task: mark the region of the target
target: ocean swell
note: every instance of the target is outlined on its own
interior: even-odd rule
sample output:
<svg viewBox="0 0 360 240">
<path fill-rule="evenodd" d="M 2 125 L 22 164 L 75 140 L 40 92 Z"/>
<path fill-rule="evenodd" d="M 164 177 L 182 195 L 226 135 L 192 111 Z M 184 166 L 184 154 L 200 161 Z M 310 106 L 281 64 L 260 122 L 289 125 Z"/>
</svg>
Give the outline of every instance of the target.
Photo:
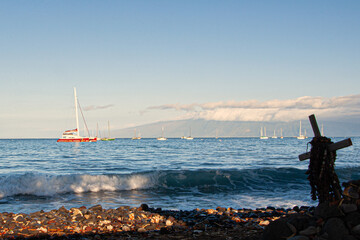
<svg viewBox="0 0 360 240">
<path fill-rule="evenodd" d="M 52 196 L 58 194 L 109 191 L 146 190 L 150 191 L 153 190 L 157 191 L 161 190 L 194 191 L 206 193 L 233 192 L 272 191 L 290 191 L 296 189 L 301 189 L 306 190 L 309 185 L 306 178 L 305 170 L 294 168 L 262 168 L 260 169 L 245 169 L 239 170 L 235 169 L 221 170 L 176 170 L 156 171 L 127 174 L 99 175 L 76 174 L 70 175 L 54 175 L 35 173 L 30 173 L 15 175 L 6 175 L 0 176 L 0 198 L 17 195 Z M 359 172 L 360 168 L 357 167 L 353 168 L 337 169 L 341 182 L 360 177 Z"/>
</svg>

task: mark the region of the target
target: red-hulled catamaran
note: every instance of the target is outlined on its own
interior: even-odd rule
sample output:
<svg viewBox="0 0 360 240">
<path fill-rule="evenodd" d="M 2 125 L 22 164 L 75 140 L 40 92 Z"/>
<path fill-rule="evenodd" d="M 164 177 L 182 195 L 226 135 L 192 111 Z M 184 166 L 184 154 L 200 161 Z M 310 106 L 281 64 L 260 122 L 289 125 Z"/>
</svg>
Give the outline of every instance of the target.
<svg viewBox="0 0 360 240">
<path fill-rule="evenodd" d="M 76 93 L 76 89 L 74 86 L 75 109 L 76 120 L 76 124 L 77 128 L 75 129 L 69 130 L 65 130 L 67 131 L 63 132 L 62 137 L 57 140 L 57 142 L 95 142 L 97 141 L 97 137 L 81 137 L 79 133 L 79 128 L 78 109 L 78 102 Z M 86 123 L 84 118 L 85 125 L 86 127 Z"/>
</svg>

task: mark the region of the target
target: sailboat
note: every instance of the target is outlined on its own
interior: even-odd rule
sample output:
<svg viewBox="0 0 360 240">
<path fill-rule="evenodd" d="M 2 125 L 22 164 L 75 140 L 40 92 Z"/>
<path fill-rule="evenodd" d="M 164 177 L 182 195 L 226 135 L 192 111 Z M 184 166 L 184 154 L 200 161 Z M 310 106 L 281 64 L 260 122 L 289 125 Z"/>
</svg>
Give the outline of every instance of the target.
<svg viewBox="0 0 360 240">
<path fill-rule="evenodd" d="M 111 138 L 110 135 L 110 125 L 108 120 L 108 137 L 102 138 L 99 140 L 106 141 L 114 141 L 115 139 L 116 138 Z"/>
<path fill-rule="evenodd" d="M 301 139 L 301 140 L 306 138 L 306 129 L 305 131 L 305 135 L 302 135 L 301 126 L 301 119 L 300 121 L 299 136 L 298 135 L 297 139 Z"/>
<path fill-rule="evenodd" d="M 194 139 L 191 135 L 191 128 L 189 128 L 189 136 L 188 137 L 184 137 L 184 139 L 189 140 L 193 140 Z"/>
<path fill-rule="evenodd" d="M 164 127 L 162 127 L 162 133 L 161 137 L 157 138 L 157 140 L 160 140 L 163 141 L 168 139 L 164 137 Z"/>
<path fill-rule="evenodd" d="M 281 129 L 281 134 L 280 138 L 283 139 L 283 135 L 282 128 Z"/>
<path fill-rule="evenodd" d="M 266 136 L 266 127 L 264 127 L 264 131 L 262 127 L 261 126 L 260 135 L 260 139 L 266 139 L 270 138 Z"/>
<path fill-rule="evenodd" d="M 137 136 L 136 132 L 136 127 L 134 130 L 134 138 L 133 136 L 132 140 L 137 140 L 141 139 L 140 134 L 140 132 L 138 136 Z"/>
<path fill-rule="evenodd" d="M 84 137 L 80 136 L 79 122 L 78 115 L 78 105 L 79 105 L 76 93 L 76 89 L 74 86 L 74 97 L 75 107 L 76 125 L 76 129 L 67 130 L 63 132 L 62 137 L 57 140 L 57 142 L 96 142 L 98 138 L 94 137 Z M 84 118 L 83 118 L 85 126 L 86 126 L 86 123 Z"/>
<path fill-rule="evenodd" d="M 276 136 L 275 129 L 274 131 L 274 135 L 271 137 L 274 139 L 279 138 Z"/>
</svg>

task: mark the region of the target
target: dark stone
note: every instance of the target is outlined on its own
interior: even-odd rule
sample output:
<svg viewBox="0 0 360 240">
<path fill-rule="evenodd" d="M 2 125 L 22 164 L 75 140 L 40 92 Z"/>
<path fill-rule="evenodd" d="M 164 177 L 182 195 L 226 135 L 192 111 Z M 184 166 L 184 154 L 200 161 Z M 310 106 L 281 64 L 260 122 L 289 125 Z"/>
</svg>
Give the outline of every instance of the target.
<svg viewBox="0 0 360 240">
<path fill-rule="evenodd" d="M 351 212 L 346 215 L 344 220 L 346 224 L 349 228 L 350 229 L 351 229 L 355 226 L 359 225 L 360 223 L 360 213 L 358 212 Z"/>
<path fill-rule="evenodd" d="M 317 218 L 321 218 L 326 219 L 336 217 L 343 217 L 344 215 L 341 211 L 336 205 L 330 206 L 328 202 L 323 202 L 325 203 L 320 203 L 315 209 L 315 213 L 314 213 Z"/>
<path fill-rule="evenodd" d="M 286 220 L 287 219 L 279 219 L 279 220 L 271 222 L 265 229 L 263 233 L 262 240 L 275 240 L 284 239 L 288 238 L 294 234 L 292 230 L 290 228 Z"/>
<path fill-rule="evenodd" d="M 146 204 L 141 204 L 139 208 L 140 211 L 148 211 L 149 210 L 149 206 Z"/>
<path fill-rule="evenodd" d="M 324 224 L 323 231 L 328 234 L 328 240 L 337 240 L 341 239 L 345 236 L 349 235 L 349 231 L 346 227 L 343 221 L 339 218 L 331 218 Z"/>
<path fill-rule="evenodd" d="M 220 212 L 225 212 L 226 210 L 226 208 L 222 207 L 217 207 L 216 210 Z"/>
<path fill-rule="evenodd" d="M 307 227 L 311 225 L 315 226 L 316 224 L 315 219 L 312 219 L 310 216 L 301 214 L 291 214 L 293 215 L 289 215 L 289 218 L 288 216 L 287 221 L 295 227 L 298 232 L 302 230 L 307 228 Z"/>
<path fill-rule="evenodd" d="M 162 227 L 159 232 L 161 233 L 159 234 L 165 234 L 169 233 L 169 231 L 166 227 Z"/>
<path fill-rule="evenodd" d="M 294 211 L 299 212 L 300 210 L 301 209 L 297 206 L 294 206 L 293 209 Z"/>
<path fill-rule="evenodd" d="M 90 206 L 89 210 L 94 211 L 102 211 L 102 206 L 100 205 L 96 205 L 91 207 Z"/>
</svg>

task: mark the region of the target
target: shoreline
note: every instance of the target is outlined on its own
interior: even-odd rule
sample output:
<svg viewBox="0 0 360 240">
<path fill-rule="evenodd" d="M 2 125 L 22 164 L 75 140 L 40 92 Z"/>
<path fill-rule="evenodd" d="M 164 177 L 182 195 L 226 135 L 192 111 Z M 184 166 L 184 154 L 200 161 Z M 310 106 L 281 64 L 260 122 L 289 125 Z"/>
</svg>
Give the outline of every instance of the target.
<svg viewBox="0 0 360 240">
<path fill-rule="evenodd" d="M 310 207 L 295 207 L 291 209 L 275 208 L 271 207 L 254 209 L 238 209 L 219 207 L 215 209 L 173 210 L 164 210 L 160 208 L 152 208 L 142 203 L 140 207 L 121 206 L 117 208 L 104 209 L 100 204 L 88 208 L 84 207 L 67 209 L 63 207 L 46 212 L 41 210 L 31 214 L 0 212 L 0 238 L 5 239 L 106 239 L 127 239 L 131 238 L 144 239 L 181 239 L 192 239 L 196 238 L 207 239 L 216 239 L 230 237 L 252 240 L 261 238 L 265 227 L 275 220 L 300 212 L 306 212 Z"/>
</svg>

